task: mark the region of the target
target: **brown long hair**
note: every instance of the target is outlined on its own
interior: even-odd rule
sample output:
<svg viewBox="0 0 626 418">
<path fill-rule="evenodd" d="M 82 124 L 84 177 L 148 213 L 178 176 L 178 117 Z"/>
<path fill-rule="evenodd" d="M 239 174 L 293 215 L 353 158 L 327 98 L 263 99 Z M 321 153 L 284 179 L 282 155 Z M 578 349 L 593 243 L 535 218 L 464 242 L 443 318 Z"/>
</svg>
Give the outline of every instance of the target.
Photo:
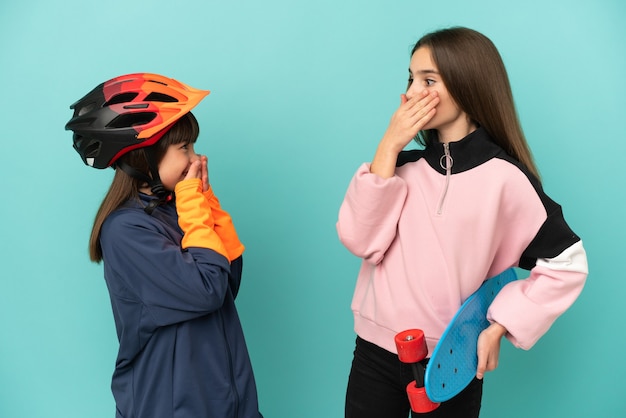
<svg viewBox="0 0 626 418">
<path fill-rule="evenodd" d="M 456 103 L 474 123 L 483 127 L 506 152 L 520 162 L 534 175 L 539 179 L 539 174 L 519 121 L 507 73 L 501 57 L 497 49 L 490 39 L 475 30 L 462 27 L 455 27 L 432 32 L 422 37 L 413 47 L 411 55 L 422 46 L 428 48 L 448 91 Z M 428 146 L 437 141 L 437 133 L 434 129 L 420 132 L 417 139 L 423 146 Z"/>
<path fill-rule="evenodd" d="M 116 168 L 113 180 L 96 214 L 89 241 L 89 254 L 91 261 L 98 263 L 102 260 L 102 249 L 100 243 L 100 234 L 103 223 L 110 214 L 130 199 L 139 199 L 139 189 L 145 185 L 144 181 L 131 176 L 121 169 Z M 154 153 L 157 163 L 161 161 L 170 145 L 187 142 L 195 143 L 199 134 L 199 124 L 192 113 L 187 113 L 177 121 L 167 133 L 154 145 Z M 147 157 L 144 148 L 140 148 L 131 151 L 120 157 L 118 161 L 123 162 L 150 177 L 150 172 Z"/>
</svg>

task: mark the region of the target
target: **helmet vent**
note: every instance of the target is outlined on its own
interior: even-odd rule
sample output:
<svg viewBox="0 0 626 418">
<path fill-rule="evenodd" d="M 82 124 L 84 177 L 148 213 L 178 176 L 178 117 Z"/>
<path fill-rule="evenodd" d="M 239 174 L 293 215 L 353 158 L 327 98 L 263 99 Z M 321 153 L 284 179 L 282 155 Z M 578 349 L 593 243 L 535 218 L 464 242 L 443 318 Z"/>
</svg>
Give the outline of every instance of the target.
<svg viewBox="0 0 626 418">
<path fill-rule="evenodd" d="M 144 100 L 150 102 L 150 101 L 155 102 L 178 102 L 178 99 L 169 95 L 157 92 L 153 92 L 149 94 L 148 94 Z"/>
<path fill-rule="evenodd" d="M 140 113 L 134 113 L 121 115 L 112 120 L 108 125 L 107 123 L 107 128 L 126 128 L 139 125 L 144 125 L 152 121 L 158 115 L 154 112 L 142 112 Z"/>
<path fill-rule="evenodd" d="M 126 109 L 144 109 L 149 107 L 149 104 L 147 103 L 136 103 L 138 104 L 134 104 L 124 105 L 123 108 Z"/>
<path fill-rule="evenodd" d="M 74 116 L 81 116 L 95 109 L 96 106 L 97 105 L 93 102 L 90 103 L 85 105 L 78 109 L 75 109 L 75 113 Z"/>
<path fill-rule="evenodd" d="M 76 129 L 89 127 L 93 124 L 92 123 L 97 119 L 92 117 L 88 118 L 86 117 L 76 119 L 76 121 L 72 124 L 73 128 L 71 129 Z"/>
<path fill-rule="evenodd" d="M 94 140 L 85 148 L 84 153 L 85 157 L 88 158 L 94 158 L 98 156 L 100 152 L 101 144 L 101 142 L 99 141 Z"/>
<path fill-rule="evenodd" d="M 136 96 L 137 98 L 138 93 L 132 92 L 128 92 L 130 93 L 122 93 L 114 96 L 108 101 L 102 105 L 105 107 L 110 106 L 115 104 L 133 102 L 132 101 Z"/>
</svg>

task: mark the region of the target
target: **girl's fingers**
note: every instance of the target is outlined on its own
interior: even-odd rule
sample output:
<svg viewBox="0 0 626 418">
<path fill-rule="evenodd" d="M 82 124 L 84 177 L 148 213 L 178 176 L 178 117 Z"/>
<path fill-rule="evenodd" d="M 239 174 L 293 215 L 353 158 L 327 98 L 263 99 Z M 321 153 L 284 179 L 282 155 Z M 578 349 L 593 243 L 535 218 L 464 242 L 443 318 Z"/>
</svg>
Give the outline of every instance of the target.
<svg viewBox="0 0 626 418">
<path fill-rule="evenodd" d="M 417 125 L 425 118 L 429 119 L 434 115 L 433 111 L 439 103 L 439 99 L 436 92 L 429 93 L 427 90 L 415 97 L 413 97 L 406 102 L 404 112 L 405 116 L 411 125 Z"/>
<path fill-rule="evenodd" d="M 208 172 L 208 168 L 207 163 L 208 163 L 208 159 L 206 156 L 202 155 L 200 159 L 201 163 L 201 178 L 202 182 L 203 190 L 205 193 L 207 191 L 209 187 Z"/>
<path fill-rule="evenodd" d="M 405 94 L 403 95 L 406 99 L 407 109 L 412 109 L 421 104 L 422 106 L 434 97 L 436 96 L 436 92 L 432 92 L 432 93 L 427 90 L 423 90 L 423 91 L 413 96 L 409 99 Z"/>
<path fill-rule="evenodd" d="M 392 117 L 389 125 L 383 139 L 389 146 L 395 150 L 404 148 L 432 118 L 436 112 L 436 106 L 440 102 L 436 92 L 431 92 L 425 90 L 415 96 L 408 98 L 405 94 L 401 94 L 401 104 Z"/>
<path fill-rule="evenodd" d="M 200 178 L 201 176 L 201 169 L 200 160 L 196 160 L 191 163 L 188 170 L 187 174 L 184 179 Z"/>
</svg>

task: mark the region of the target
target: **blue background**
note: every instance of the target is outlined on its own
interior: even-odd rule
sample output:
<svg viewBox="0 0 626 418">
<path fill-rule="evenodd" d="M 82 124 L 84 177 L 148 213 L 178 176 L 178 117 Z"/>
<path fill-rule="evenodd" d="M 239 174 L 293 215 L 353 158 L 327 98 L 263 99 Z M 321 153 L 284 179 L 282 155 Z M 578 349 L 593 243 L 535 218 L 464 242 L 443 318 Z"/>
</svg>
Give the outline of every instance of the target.
<svg viewBox="0 0 626 418">
<path fill-rule="evenodd" d="M 549 194 L 563 206 L 568 223 L 582 237 L 589 256 L 590 276 L 581 297 L 533 349 L 525 353 L 504 342 L 499 369 L 487 375 L 482 417 L 626 417 L 624 351 L 626 347 L 623 263 L 625 227 L 624 114 L 626 107 L 626 4 L 620 0 L 539 1 L 453 0 L 422 1 L 290 0 L 177 1 L 3 1 L 0 7 L 0 113 L 2 132 L 0 163 L 2 190 L 0 238 L 0 418 L 95 418 L 115 416 L 109 385 L 118 345 L 101 266 L 88 262 L 87 241 L 93 218 L 113 173 L 86 168 L 71 147 L 71 135 L 62 129 L 71 115 L 69 105 L 105 79 L 131 72 L 157 72 L 213 92 L 194 111 L 202 125 L 198 151 L 208 154 L 212 182 L 225 207 L 231 212 L 247 248 L 244 281 L 238 303 L 257 378 L 262 411 L 269 418 L 341 417 L 354 340 L 350 303 L 359 262 L 339 244 L 335 230 L 336 214 L 351 176 L 361 162 L 370 160 L 405 87 L 410 47 L 423 33 L 446 26 L 465 25 L 483 32 L 495 42 L 507 65 L 521 119 Z"/>
</svg>

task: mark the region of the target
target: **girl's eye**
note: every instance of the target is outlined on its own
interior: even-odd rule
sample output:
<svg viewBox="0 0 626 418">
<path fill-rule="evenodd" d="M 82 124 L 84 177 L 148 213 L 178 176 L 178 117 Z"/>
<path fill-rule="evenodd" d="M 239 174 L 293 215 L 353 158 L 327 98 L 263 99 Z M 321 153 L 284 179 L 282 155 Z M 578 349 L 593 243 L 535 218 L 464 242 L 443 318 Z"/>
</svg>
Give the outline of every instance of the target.
<svg viewBox="0 0 626 418">
<path fill-rule="evenodd" d="M 409 77 L 408 80 L 408 84 L 407 88 L 411 86 L 414 80 L 413 77 Z"/>
<path fill-rule="evenodd" d="M 435 82 L 434 80 L 430 79 L 426 79 L 425 82 L 426 86 L 432 86 Z"/>
</svg>

